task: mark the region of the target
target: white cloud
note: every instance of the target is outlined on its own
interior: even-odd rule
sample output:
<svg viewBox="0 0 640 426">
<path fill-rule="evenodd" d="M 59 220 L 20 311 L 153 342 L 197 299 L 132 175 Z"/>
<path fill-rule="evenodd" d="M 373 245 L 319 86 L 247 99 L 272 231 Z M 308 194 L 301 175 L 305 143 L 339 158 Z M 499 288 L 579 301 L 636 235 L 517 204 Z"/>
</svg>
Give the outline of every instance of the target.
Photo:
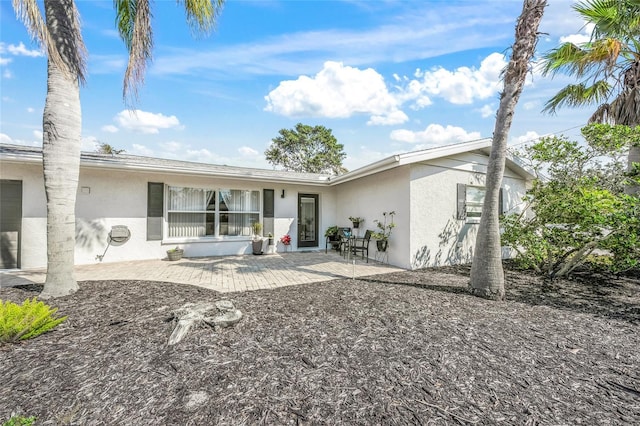
<svg viewBox="0 0 640 426">
<path fill-rule="evenodd" d="M 26 109 L 28 113 L 32 113 L 35 112 L 35 109 L 31 107 L 29 107 Z"/>
<path fill-rule="evenodd" d="M 3 78 L 10 79 L 14 76 L 13 75 L 12 73 L 9 69 L 5 69 L 3 72 Z"/>
<path fill-rule="evenodd" d="M 41 141 L 43 140 L 43 132 L 40 130 L 34 130 L 32 133 L 36 140 Z"/>
<path fill-rule="evenodd" d="M 162 149 L 166 152 L 174 153 L 186 150 L 187 147 L 182 144 L 181 142 L 174 141 L 170 141 L 168 142 L 163 142 L 159 144 Z"/>
<path fill-rule="evenodd" d="M 143 145 L 137 144 L 132 144 L 132 147 L 131 154 L 152 157 L 154 156 L 154 151 L 150 149 Z"/>
<path fill-rule="evenodd" d="M 559 38 L 560 43 L 564 43 L 569 42 L 578 45 L 589 42 L 594 28 L 594 24 L 588 24 L 583 27 L 582 33 L 573 34 L 562 36 Z"/>
<path fill-rule="evenodd" d="M 429 146 L 436 146 L 449 144 L 459 142 L 464 142 L 478 139 L 481 137 L 479 132 L 468 132 L 460 127 L 448 125 L 445 127 L 438 124 L 430 124 L 424 131 L 412 131 L 404 129 L 395 130 L 390 133 L 390 138 L 397 141 L 405 142 L 415 144 L 420 144 L 417 149 L 425 148 Z"/>
<path fill-rule="evenodd" d="M 482 117 L 483 118 L 487 118 L 495 115 L 496 111 L 496 108 L 490 104 L 487 104 L 483 106 L 479 110 Z"/>
<path fill-rule="evenodd" d="M 82 137 L 81 143 L 81 150 L 87 152 L 93 152 L 99 149 L 100 143 L 100 141 L 94 136 L 89 136 L 85 137 Z"/>
<path fill-rule="evenodd" d="M 510 143 L 516 145 L 534 142 L 535 141 L 536 141 L 543 136 L 541 134 L 540 136 L 537 132 L 533 131 L 528 131 L 523 135 L 522 135 L 515 137 L 510 140 Z"/>
<path fill-rule="evenodd" d="M 401 124 L 405 122 L 409 119 L 407 115 L 402 111 L 398 110 L 385 115 L 373 115 L 367 123 L 367 125 L 390 125 Z"/>
<path fill-rule="evenodd" d="M 7 144 L 13 144 L 15 143 L 13 139 L 7 135 L 3 133 L 0 133 L 0 143 Z"/>
<path fill-rule="evenodd" d="M 256 150 L 252 148 L 247 146 L 243 146 L 238 149 L 238 151 L 241 156 L 248 157 L 260 155 L 260 153 Z"/>
<path fill-rule="evenodd" d="M 117 133 L 119 130 L 116 126 L 112 125 L 105 125 L 101 127 L 101 129 L 102 131 L 110 133 Z"/>
<path fill-rule="evenodd" d="M 405 96 L 409 98 L 413 97 L 420 104 L 425 104 L 426 100 L 422 98 L 425 94 L 440 97 L 454 104 L 471 104 L 477 99 L 486 99 L 497 94 L 501 88 L 500 75 L 507 63 L 503 54 L 493 52 L 482 61 L 479 68 L 460 67 L 453 71 L 438 67 L 428 71 L 416 70 L 414 77 L 404 89 Z"/>
<path fill-rule="evenodd" d="M 122 128 L 133 131 L 148 134 L 158 134 L 160 129 L 180 128 L 180 122 L 176 116 L 166 116 L 160 113 L 154 113 L 137 110 L 133 111 L 123 110 L 114 117 L 114 121 Z"/>
<path fill-rule="evenodd" d="M 336 118 L 347 118 L 359 113 L 370 114 L 372 118 L 369 124 L 395 124 L 406 121 L 407 117 L 398 108 L 398 102 L 393 95 L 388 92 L 387 87 L 382 76 L 374 70 L 370 68 L 363 70 L 343 65 L 338 62 L 326 61 L 322 70 L 313 77 L 301 76 L 296 80 L 283 81 L 265 97 L 267 104 L 264 110 L 291 117 L 306 116 Z"/>
<path fill-rule="evenodd" d="M 41 57 L 44 56 L 43 52 L 38 49 L 28 49 L 21 41 L 18 45 L 1 43 L 0 46 L 0 53 L 7 52 L 15 56 Z"/>
<path fill-rule="evenodd" d="M 12 62 L 12 59 L 10 58 L 0 57 L 0 66 L 4 66 L 7 65 Z"/>
</svg>

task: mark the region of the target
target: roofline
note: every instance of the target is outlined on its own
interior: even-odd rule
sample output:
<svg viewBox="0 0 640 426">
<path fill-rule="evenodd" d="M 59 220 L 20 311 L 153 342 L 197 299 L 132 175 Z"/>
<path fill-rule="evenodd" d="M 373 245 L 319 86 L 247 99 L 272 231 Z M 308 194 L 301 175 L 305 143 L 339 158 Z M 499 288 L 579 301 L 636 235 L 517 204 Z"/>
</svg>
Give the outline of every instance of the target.
<svg viewBox="0 0 640 426">
<path fill-rule="evenodd" d="M 180 161 L 191 166 L 163 165 L 161 169 L 156 165 L 149 165 L 132 162 L 123 158 L 124 163 L 115 163 L 98 158 L 89 158 L 81 156 L 80 167 L 106 169 L 139 171 L 149 173 L 163 173 L 175 175 L 208 176 L 214 176 L 222 178 L 252 181 L 258 179 L 265 182 L 271 182 L 295 184 L 303 184 L 315 186 L 334 186 L 398 167 L 463 153 L 480 150 L 490 155 L 492 144 L 492 138 L 482 139 L 393 155 L 349 172 L 345 174 L 333 177 L 319 175 L 314 179 L 303 176 L 266 176 L 259 173 L 269 170 L 226 166 L 230 169 L 223 171 L 214 171 L 203 169 L 209 164 Z M 42 150 L 15 154 L 0 153 L 0 160 L 7 162 L 32 163 L 42 163 Z M 536 178 L 535 174 L 516 157 L 508 154 L 506 160 L 508 167 L 529 181 Z M 37 150 L 37 147 L 26 147 Z M 15 145 L 24 148 L 25 146 Z"/>
<path fill-rule="evenodd" d="M 330 179 L 330 184 L 335 185 L 347 182 L 396 167 L 453 155 L 485 148 L 490 148 L 493 141 L 489 138 L 453 144 L 405 153 L 397 154 L 363 167 L 354 170 L 345 174 Z"/>
<path fill-rule="evenodd" d="M 300 176 L 282 176 L 284 177 L 260 175 L 260 172 L 270 171 L 266 169 L 248 168 L 229 166 L 233 170 L 223 171 L 211 171 L 201 168 L 210 164 L 181 161 L 188 164 L 192 167 L 186 167 L 164 164 L 161 169 L 158 165 L 147 165 L 121 159 L 125 163 L 116 163 L 98 158 L 88 158 L 81 152 L 80 168 L 89 168 L 115 170 L 125 170 L 176 175 L 186 175 L 206 177 L 211 176 L 222 178 L 252 181 L 259 179 L 265 182 L 290 183 L 317 186 L 326 186 L 329 180 L 329 176 L 318 175 L 317 180 Z M 0 152 L 0 161 L 8 163 L 17 163 L 42 164 L 42 148 L 19 145 L 14 145 L 21 148 L 33 148 L 41 151 L 23 152 L 17 154 Z M 3 144 L 9 146 L 13 145 Z"/>
</svg>

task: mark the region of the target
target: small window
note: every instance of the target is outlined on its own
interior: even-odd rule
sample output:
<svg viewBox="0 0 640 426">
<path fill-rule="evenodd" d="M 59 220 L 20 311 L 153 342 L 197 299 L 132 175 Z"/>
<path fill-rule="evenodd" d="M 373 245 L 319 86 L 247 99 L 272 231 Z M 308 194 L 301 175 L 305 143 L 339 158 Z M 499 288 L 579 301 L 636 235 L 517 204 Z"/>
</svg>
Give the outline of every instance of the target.
<svg viewBox="0 0 640 426">
<path fill-rule="evenodd" d="M 486 193 L 486 188 L 481 186 L 476 186 L 461 184 L 457 184 L 457 220 L 466 220 L 471 223 L 479 223 L 482 214 L 482 210 Z M 499 203 L 500 215 L 502 215 L 504 211 L 503 206 L 503 190 L 501 187 L 499 197 Z"/>
</svg>

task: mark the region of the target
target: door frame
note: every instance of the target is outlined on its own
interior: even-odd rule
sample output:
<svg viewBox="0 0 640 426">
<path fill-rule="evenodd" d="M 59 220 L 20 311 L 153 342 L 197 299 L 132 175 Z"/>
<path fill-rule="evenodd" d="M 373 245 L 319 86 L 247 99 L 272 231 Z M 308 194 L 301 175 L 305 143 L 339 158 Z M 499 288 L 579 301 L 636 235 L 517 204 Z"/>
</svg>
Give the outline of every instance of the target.
<svg viewBox="0 0 640 426">
<path fill-rule="evenodd" d="M 319 239 L 318 235 L 319 227 L 319 194 L 302 193 L 298 193 L 298 221 L 297 230 L 298 242 L 297 247 L 319 247 Z M 314 205 L 315 227 L 314 231 L 315 239 L 310 241 L 304 241 L 300 238 L 302 231 L 302 225 L 301 221 L 302 211 L 302 198 L 314 198 Z"/>
</svg>

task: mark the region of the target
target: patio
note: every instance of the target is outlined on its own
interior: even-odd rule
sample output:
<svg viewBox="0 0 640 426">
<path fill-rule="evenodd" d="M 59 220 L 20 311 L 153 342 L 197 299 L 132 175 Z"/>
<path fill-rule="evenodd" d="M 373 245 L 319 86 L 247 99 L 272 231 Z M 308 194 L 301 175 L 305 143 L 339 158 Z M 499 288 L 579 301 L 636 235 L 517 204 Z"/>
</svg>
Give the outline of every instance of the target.
<svg viewBox="0 0 640 426">
<path fill-rule="evenodd" d="M 142 280 L 188 284 L 221 292 L 233 292 L 276 288 L 284 286 L 374 275 L 400 271 L 401 269 L 388 265 L 375 262 L 370 259 L 369 264 L 358 258 L 355 263 L 346 261 L 336 252 L 312 251 L 256 256 L 251 255 L 237 256 L 186 258 L 179 261 L 155 260 L 92 264 L 76 266 L 76 277 L 78 281 L 117 280 Z M 46 269 L 22 270 L 0 271 L 0 288 L 20 285 L 45 283 Z"/>
</svg>

